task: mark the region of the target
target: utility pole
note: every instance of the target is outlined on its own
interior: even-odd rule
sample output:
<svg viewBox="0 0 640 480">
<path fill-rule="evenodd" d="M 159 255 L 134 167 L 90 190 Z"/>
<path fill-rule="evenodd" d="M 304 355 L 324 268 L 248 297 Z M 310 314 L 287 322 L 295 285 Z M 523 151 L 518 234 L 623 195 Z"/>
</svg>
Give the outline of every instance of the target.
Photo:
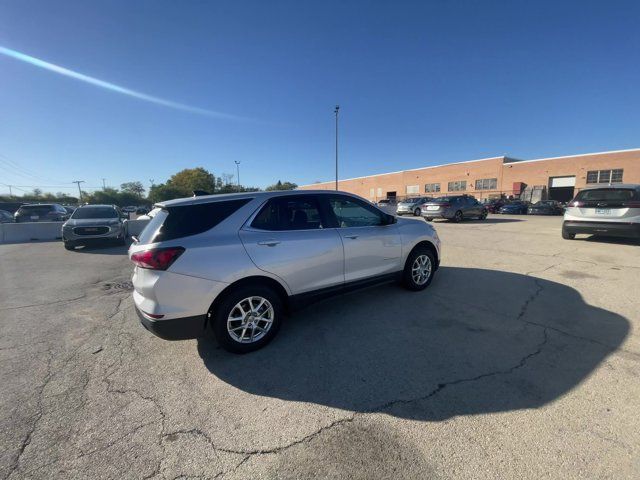
<svg viewBox="0 0 640 480">
<path fill-rule="evenodd" d="M 11 197 L 13 196 L 12 193 L 12 186 L 10 185 L 8 185 L 10 194 L 9 196 Z"/>
<path fill-rule="evenodd" d="M 105 181 L 107 179 L 103 178 L 102 177 L 103 189 L 104 190 L 106 190 L 106 186 Z"/>
<path fill-rule="evenodd" d="M 239 161 L 234 161 L 237 167 L 237 187 L 239 193 L 240 191 L 240 177 L 239 166 L 241 162 Z"/>
<path fill-rule="evenodd" d="M 85 183 L 85 181 L 74 181 L 71 183 L 76 183 L 78 187 L 79 195 L 79 203 L 82 203 L 82 192 L 80 186 L 81 183 Z"/>
<path fill-rule="evenodd" d="M 339 105 L 336 105 L 334 110 L 335 118 L 335 190 L 338 191 L 338 127 Z"/>
</svg>

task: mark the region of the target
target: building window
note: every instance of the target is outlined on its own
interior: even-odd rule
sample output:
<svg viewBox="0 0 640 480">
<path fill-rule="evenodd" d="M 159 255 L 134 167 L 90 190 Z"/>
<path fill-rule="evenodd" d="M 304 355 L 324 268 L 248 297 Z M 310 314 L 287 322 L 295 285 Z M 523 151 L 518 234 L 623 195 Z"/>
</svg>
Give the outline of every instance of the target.
<svg viewBox="0 0 640 480">
<path fill-rule="evenodd" d="M 377 196 L 378 198 L 382 197 L 382 188 L 380 187 L 378 188 L 377 189 Z"/>
<path fill-rule="evenodd" d="M 410 186 L 407 186 L 406 189 L 406 193 L 409 194 L 418 194 L 419 192 L 419 185 L 414 185 Z"/>
<path fill-rule="evenodd" d="M 440 183 L 434 183 L 430 184 L 426 184 L 425 187 L 425 192 L 430 193 L 436 192 L 440 192 Z"/>
<path fill-rule="evenodd" d="M 611 170 L 588 171 L 586 184 L 609 183 L 618 183 L 622 182 L 623 176 L 623 169 L 615 169 Z"/>
<path fill-rule="evenodd" d="M 465 191 L 466 189 L 466 181 L 456 181 L 452 182 L 448 182 L 448 190 L 449 192 L 460 191 Z"/>
<path fill-rule="evenodd" d="M 496 190 L 497 188 L 497 180 L 496 178 L 492 178 L 490 179 L 479 179 L 475 181 L 475 189 L 478 190 Z"/>
<path fill-rule="evenodd" d="M 369 194 L 370 198 L 374 198 L 375 196 L 375 190 L 374 188 L 370 188 L 370 190 Z"/>
</svg>

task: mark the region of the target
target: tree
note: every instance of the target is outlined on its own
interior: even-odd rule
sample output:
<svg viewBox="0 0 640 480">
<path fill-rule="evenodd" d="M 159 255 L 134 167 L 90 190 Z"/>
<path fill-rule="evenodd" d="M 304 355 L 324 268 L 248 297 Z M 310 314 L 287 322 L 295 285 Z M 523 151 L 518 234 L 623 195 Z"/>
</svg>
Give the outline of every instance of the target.
<svg viewBox="0 0 640 480">
<path fill-rule="evenodd" d="M 273 191 L 292 190 L 296 189 L 298 185 L 294 183 L 286 181 L 282 183 L 279 179 L 276 184 L 268 186 L 265 190 L 268 191 Z"/>
<path fill-rule="evenodd" d="M 135 195 L 142 198 L 142 194 L 146 191 L 142 183 L 138 181 L 134 181 L 132 182 L 126 182 L 120 185 L 122 193 L 130 193 Z"/>
<path fill-rule="evenodd" d="M 201 167 L 190 169 L 185 169 L 175 174 L 167 181 L 166 186 L 181 192 L 183 197 L 191 196 L 194 190 L 202 190 L 210 193 L 214 193 L 216 185 L 216 180 L 213 174 Z"/>
<path fill-rule="evenodd" d="M 34 197 L 40 197 L 42 194 L 42 190 L 38 188 L 34 188 L 32 193 Z"/>
<path fill-rule="evenodd" d="M 179 198 L 192 195 L 185 194 L 181 189 L 178 189 L 173 186 L 169 184 L 154 184 L 150 189 L 148 197 L 148 200 L 152 203 Z"/>
</svg>

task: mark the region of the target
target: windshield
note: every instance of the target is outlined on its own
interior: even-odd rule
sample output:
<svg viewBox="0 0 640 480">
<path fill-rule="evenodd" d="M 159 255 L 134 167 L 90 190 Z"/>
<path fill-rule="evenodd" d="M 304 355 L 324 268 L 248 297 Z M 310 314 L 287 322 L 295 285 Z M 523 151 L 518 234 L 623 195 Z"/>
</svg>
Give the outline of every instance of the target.
<svg viewBox="0 0 640 480">
<path fill-rule="evenodd" d="M 28 205 L 26 206 L 21 206 L 18 211 L 18 214 L 37 214 L 42 215 L 46 214 L 52 210 L 52 205 Z"/>
<path fill-rule="evenodd" d="M 95 219 L 114 218 L 118 218 L 118 214 L 114 207 L 84 207 L 76 209 L 71 218 L 74 219 Z"/>
<path fill-rule="evenodd" d="M 433 199 L 432 202 L 435 203 L 446 203 L 454 201 L 456 197 L 438 197 L 440 198 Z"/>
</svg>

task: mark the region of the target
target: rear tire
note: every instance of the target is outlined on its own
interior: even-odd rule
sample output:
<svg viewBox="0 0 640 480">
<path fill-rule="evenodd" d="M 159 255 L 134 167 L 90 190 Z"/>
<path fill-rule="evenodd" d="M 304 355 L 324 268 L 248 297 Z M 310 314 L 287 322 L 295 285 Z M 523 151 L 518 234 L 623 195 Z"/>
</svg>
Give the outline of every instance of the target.
<svg viewBox="0 0 640 480">
<path fill-rule="evenodd" d="M 431 222 L 433 221 L 433 218 L 431 217 L 424 217 L 426 221 Z"/>
<path fill-rule="evenodd" d="M 460 223 L 463 219 L 463 215 L 462 211 L 458 210 L 455 214 L 452 220 L 456 223 Z"/>
<path fill-rule="evenodd" d="M 487 211 L 483 211 L 481 215 L 479 217 L 480 220 L 486 220 L 487 216 L 488 216 L 488 212 Z"/>
<path fill-rule="evenodd" d="M 566 240 L 571 240 L 575 239 L 575 233 L 572 233 L 568 232 L 563 226 L 562 231 L 562 238 Z"/>
<path fill-rule="evenodd" d="M 417 246 L 408 256 L 403 273 L 403 284 L 408 290 L 415 291 L 419 291 L 423 290 L 429 286 L 435 273 L 436 264 L 434 256 L 429 248 L 422 246 Z M 428 275 L 425 281 L 418 273 L 424 272 L 428 269 Z M 424 263 L 421 261 L 426 257 Z"/>
<path fill-rule="evenodd" d="M 241 286 L 229 292 L 216 304 L 211 312 L 210 321 L 210 328 L 219 344 L 227 351 L 240 354 L 248 353 L 263 347 L 273 339 L 279 330 L 284 313 L 283 302 L 280 296 L 272 289 L 264 285 L 257 284 Z M 251 331 L 260 333 L 265 327 L 267 331 L 255 341 L 251 341 Z M 266 328 L 267 315 L 269 305 L 272 311 L 270 315 L 270 326 Z M 247 314 L 244 320 L 233 320 L 243 311 Z M 250 313 L 256 306 L 256 320 Z M 262 299 L 266 300 L 262 307 L 257 308 Z M 266 320 L 259 320 L 261 313 Z M 257 325 L 254 329 L 251 325 Z"/>
<path fill-rule="evenodd" d="M 414 216 L 420 216 L 421 214 L 421 210 L 420 208 L 416 208 L 413 213 Z"/>
</svg>

